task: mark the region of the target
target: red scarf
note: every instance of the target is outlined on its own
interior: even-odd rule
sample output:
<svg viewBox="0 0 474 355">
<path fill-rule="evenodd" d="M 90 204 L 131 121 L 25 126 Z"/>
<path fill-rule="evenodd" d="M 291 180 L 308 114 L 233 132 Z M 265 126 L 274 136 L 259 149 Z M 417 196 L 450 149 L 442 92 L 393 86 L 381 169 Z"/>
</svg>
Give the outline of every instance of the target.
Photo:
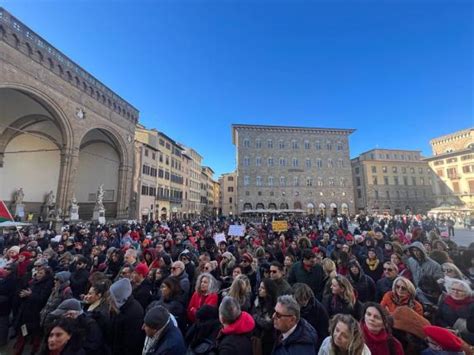
<svg viewBox="0 0 474 355">
<path fill-rule="evenodd" d="M 447 295 L 445 298 L 444 302 L 451 308 L 456 311 L 458 311 L 462 308 L 467 306 L 473 302 L 473 300 L 471 297 L 467 297 L 462 300 L 457 300 L 453 299 L 450 295 Z"/>
</svg>

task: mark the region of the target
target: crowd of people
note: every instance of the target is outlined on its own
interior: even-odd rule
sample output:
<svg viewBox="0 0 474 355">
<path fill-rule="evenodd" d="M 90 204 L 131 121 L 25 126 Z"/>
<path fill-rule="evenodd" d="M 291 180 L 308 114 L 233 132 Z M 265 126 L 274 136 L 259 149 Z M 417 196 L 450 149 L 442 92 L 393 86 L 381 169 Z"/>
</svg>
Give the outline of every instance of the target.
<svg viewBox="0 0 474 355">
<path fill-rule="evenodd" d="M 176 355 L 209 354 L 232 355 L 370 354 L 383 355 L 418 354 L 471 354 L 474 343 L 474 301 L 472 290 L 474 279 L 474 246 L 459 247 L 440 231 L 438 221 L 424 216 L 360 216 L 349 217 L 288 217 L 288 230 L 274 233 L 271 221 L 264 219 L 257 223 L 239 219 L 213 219 L 156 221 L 102 225 L 92 224 L 65 225 L 60 234 L 42 225 L 27 226 L 20 230 L 5 230 L 0 239 L 0 344 L 14 354 L 89 355 Z M 242 225 L 244 233 L 240 236 L 229 235 L 230 225 Z"/>
</svg>

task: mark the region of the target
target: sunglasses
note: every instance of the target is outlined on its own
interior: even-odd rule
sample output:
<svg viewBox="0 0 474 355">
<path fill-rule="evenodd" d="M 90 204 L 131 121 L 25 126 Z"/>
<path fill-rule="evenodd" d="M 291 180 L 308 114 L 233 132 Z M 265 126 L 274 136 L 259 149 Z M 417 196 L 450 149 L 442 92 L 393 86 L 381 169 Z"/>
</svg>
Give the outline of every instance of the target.
<svg viewBox="0 0 474 355">
<path fill-rule="evenodd" d="M 277 273 L 279 271 L 275 270 L 269 270 L 269 272 L 273 274 L 273 273 Z"/>
<path fill-rule="evenodd" d="M 181 269 L 179 268 L 181 267 L 171 267 L 171 269 L 172 271 L 177 270 Z"/>
<path fill-rule="evenodd" d="M 274 314 L 273 314 L 275 318 L 280 319 L 286 317 L 291 317 L 294 315 L 288 315 L 282 314 L 276 311 L 275 310 Z"/>
<path fill-rule="evenodd" d="M 395 288 L 398 290 L 407 291 L 407 287 L 401 285 L 397 285 Z"/>
<path fill-rule="evenodd" d="M 454 270 L 452 269 L 443 269 L 443 272 L 454 272 Z"/>
<path fill-rule="evenodd" d="M 384 271 L 393 271 L 393 268 L 383 268 Z"/>
</svg>

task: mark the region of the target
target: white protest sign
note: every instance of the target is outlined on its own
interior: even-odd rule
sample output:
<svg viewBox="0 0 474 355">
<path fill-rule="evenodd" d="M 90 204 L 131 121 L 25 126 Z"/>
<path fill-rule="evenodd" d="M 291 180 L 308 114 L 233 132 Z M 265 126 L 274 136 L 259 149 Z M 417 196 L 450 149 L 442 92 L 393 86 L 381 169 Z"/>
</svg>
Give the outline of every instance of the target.
<svg viewBox="0 0 474 355">
<path fill-rule="evenodd" d="M 225 241 L 226 241 L 226 238 L 224 233 L 218 233 L 220 234 L 215 234 L 213 238 L 214 238 L 216 245 L 219 245 L 220 242 Z"/>
<path fill-rule="evenodd" d="M 228 235 L 231 236 L 244 236 L 245 234 L 245 226 L 241 225 L 230 225 L 229 228 Z"/>
</svg>

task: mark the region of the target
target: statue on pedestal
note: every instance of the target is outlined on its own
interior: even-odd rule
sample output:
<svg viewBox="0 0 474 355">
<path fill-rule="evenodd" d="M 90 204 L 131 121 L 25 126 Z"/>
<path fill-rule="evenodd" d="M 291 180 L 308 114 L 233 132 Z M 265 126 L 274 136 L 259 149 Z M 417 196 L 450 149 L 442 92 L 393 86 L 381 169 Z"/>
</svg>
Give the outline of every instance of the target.
<svg viewBox="0 0 474 355">
<path fill-rule="evenodd" d="M 20 187 L 15 191 L 14 198 L 13 208 L 12 208 L 15 212 L 14 214 L 22 219 L 23 219 L 25 215 L 24 206 L 23 199 L 24 201 L 24 195 L 23 188 Z"/>
<path fill-rule="evenodd" d="M 75 221 L 79 220 L 79 206 L 76 198 L 74 194 L 71 200 L 70 213 L 70 219 L 71 221 Z"/>
<path fill-rule="evenodd" d="M 103 184 L 101 184 L 97 192 L 96 203 L 94 209 L 93 216 L 93 220 L 97 221 L 102 224 L 105 224 L 105 209 L 103 203 L 104 193 Z"/>
<path fill-rule="evenodd" d="M 45 201 L 45 203 L 43 209 L 43 215 L 44 215 L 46 219 L 51 220 L 56 219 L 57 215 L 55 208 L 56 202 L 56 198 L 53 191 L 51 190 L 47 195 Z"/>
</svg>

